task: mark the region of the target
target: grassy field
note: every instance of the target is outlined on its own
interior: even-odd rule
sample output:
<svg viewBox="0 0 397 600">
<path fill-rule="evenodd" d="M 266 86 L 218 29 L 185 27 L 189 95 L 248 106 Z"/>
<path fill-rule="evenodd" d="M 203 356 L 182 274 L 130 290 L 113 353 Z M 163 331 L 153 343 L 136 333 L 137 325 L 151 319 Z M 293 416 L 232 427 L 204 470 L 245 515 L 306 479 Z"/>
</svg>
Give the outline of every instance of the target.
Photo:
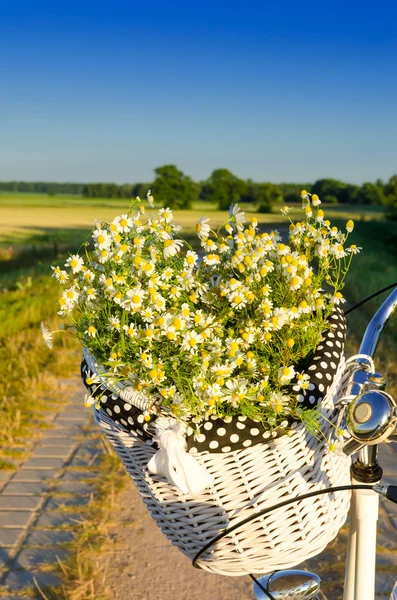
<svg viewBox="0 0 397 600">
<path fill-rule="evenodd" d="M 128 208 L 129 200 L 115 199 L 89 199 L 73 196 L 58 196 L 52 197 L 42 194 L 24 194 L 0 193 L 0 245 L 5 249 L 9 246 L 21 245 L 59 244 L 68 243 L 74 245 L 78 244 L 85 239 L 95 220 L 108 222 Z M 221 225 L 225 220 L 225 212 L 217 210 L 216 205 L 206 202 L 197 202 L 191 210 L 174 211 L 175 217 L 186 233 L 191 233 L 198 218 L 204 215 L 211 217 L 211 223 L 215 226 Z M 373 220 L 381 219 L 383 214 L 379 207 L 336 206 L 332 205 L 326 208 L 330 218 Z M 249 205 L 242 205 L 244 211 L 257 217 L 260 223 L 280 223 L 287 222 L 287 218 L 282 216 L 279 211 L 280 206 L 274 207 L 274 214 L 263 214 L 255 212 L 257 207 Z M 300 213 L 298 205 L 291 208 L 293 216 Z"/>
<path fill-rule="evenodd" d="M 128 207 L 128 201 L 102 199 L 87 200 L 75 197 L 51 197 L 40 195 L 0 194 L 0 449 L 0 468 L 13 468 L 13 454 L 16 448 L 24 449 L 25 441 L 35 435 L 40 411 L 49 408 L 45 396 L 53 397 L 57 376 L 78 372 L 80 357 L 78 345 L 67 336 L 57 338 L 55 351 L 48 350 L 42 341 L 39 331 L 39 323 L 43 320 L 53 329 L 57 328 L 59 320 L 55 313 L 58 287 L 50 276 L 50 263 L 63 263 L 66 256 L 65 248 L 75 249 L 84 241 L 96 219 L 108 221 Z M 385 221 L 381 210 L 376 207 L 325 206 L 326 216 L 343 226 L 347 219 L 352 218 L 357 222 L 351 240 L 364 250 L 353 262 L 346 289 L 347 308 L 380 288 L 397 280 L 397 263 L 396 258 L 397 224 Z M 97 554 L 101 545 L 109 543 L 106 534 L 109 515 L 101 512 L 106 505 L 99 498 L 90 508 L 70 559 L 63 568 L 64 574 L 63 591 L 51 593 L 46 597 L 75 600 L 103 598 L 95 582 L 99 577 L 94 564 L 100 564 Z M 397 315 L 383 336 L 378 355 L 377 368 L 386 374 L 389 380 L 388 391 L 397 394 L 396 360 Z M 347 356 L 357 351 L 359 342 L 370 317 L 383 300 L 385 294 L 349 315 Z M 224 222 L 224 216 L 214 205 L 199 203 L 190 211 L 175 211 L 176 219 L 191 234 L 197 219 L 205 214 L 211 217 L 215 225 Z M 111 483 L 102 477 L 98 479 L 107 498 L 109 490 L 122 484 L 118 461 L 114 459 L 111 470 L 105 464 L 105 471 L 111 473 Z M 257 214 L 260 223 L 276 227 L 286 221 L 278 211 L 273 214 Z M 254 214 L 254 207 L 244 208 L 247 212 Z M 296 205 L 292 214 L 299 215 L 299 209 Z"/>
</svg>

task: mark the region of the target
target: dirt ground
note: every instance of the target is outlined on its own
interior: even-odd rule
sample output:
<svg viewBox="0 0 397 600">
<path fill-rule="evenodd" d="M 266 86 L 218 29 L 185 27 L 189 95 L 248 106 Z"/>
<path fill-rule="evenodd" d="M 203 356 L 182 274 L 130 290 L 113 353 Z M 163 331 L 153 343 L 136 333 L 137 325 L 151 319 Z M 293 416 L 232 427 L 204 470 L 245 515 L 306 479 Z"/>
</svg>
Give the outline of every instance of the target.
<svg viewBox="0 0 397 600">
<path fill-rule="evenodd" d="M 111 597 L 118 600 L 247 600 L 254 598 L 252 582 L 249 577 L 227 577 L 219 576 L 193 568 L 189 560 L 166 538 L 155 524 L 138 493 L 131 482 L 126 490 L 119 496 L 120 508 L 118 518 L 122 520 L 122 526 L 118 525 L 112 535 L 117 543 L 109 561 L 106 579 Z"/>
</svg>

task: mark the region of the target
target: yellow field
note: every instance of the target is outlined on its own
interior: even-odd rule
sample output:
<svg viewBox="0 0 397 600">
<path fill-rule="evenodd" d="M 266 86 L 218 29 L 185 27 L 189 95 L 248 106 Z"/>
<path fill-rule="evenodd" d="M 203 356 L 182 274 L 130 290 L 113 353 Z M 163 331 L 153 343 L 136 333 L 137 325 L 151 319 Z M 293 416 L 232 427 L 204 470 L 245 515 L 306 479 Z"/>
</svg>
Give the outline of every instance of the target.
<svg viewBox="0 0 397 600">
<path fill-rule="evenodd" d="M 85 238 L 86 233 L 93 228 L 95 220 L 109 222 L 117 215 L 128 209 L 129 201 L 120 199 L 91 199 L 69 196 L 50 197 L 43 194 L 24 194 L 2 193 L 0 197 L 0 243 L 7 245 L 60 241 L 65 242 Z M 192 210 L 174 211 L 175 218 L 186 233 L 191 233 L 198 218 L 205 215 L 211 217 L 211 225 L 215 228 L 225 222 L 226 212 L 218 211 L 212 203 L 198 202 Z M 377 207 L 332 206 L 325 207 L 327 215 L 331 218 L 376 220 L 382 217 L 382 211 Z M 255 206 L 242 204 L 242 209 L 251 216 L 256 216 L 259 223 L 281 223 L 288 220 L 279 213 L 279 207 L 274 207 L 274 214 L 263 214 L 255 212 Z M 299 207 L 293 207 L 292 213 L 296 219 L 301 212 Z"/>
</svg>

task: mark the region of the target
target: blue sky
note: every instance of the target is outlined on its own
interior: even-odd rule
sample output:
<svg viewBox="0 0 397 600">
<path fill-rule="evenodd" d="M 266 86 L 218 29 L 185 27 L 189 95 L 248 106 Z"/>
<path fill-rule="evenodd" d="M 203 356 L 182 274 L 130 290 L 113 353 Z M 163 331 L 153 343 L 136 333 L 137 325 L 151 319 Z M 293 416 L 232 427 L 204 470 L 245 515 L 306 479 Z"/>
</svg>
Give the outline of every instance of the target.
<svg viewBox="0 0 397 600">
<path fill-rule="evenodd" d="M 171 162 L 198 180 L 207 177 L 214 168 L 227 167 L 241 177 L 262 181 L 290 181 L 309 182 L 326 175 L 357 183 L 388 177 L 397 172 L 397 41 L 395 30 L 397 6 L 390 2 L 233 2 L 117 2 L 34 2 L 3 1 L 0 5 L 0 179 L 72 181 L 151 181 L 154 167 Z"/>
</svg>

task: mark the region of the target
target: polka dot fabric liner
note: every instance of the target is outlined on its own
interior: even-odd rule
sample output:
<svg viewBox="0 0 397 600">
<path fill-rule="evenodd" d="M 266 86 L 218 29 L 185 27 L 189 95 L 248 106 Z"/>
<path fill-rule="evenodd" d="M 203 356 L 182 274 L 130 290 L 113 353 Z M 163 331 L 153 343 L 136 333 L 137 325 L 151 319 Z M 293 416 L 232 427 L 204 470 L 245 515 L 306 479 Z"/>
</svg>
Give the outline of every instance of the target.
<svg viewBox="0 0 397 600">
<path fill-rule="evenodd" d="M 202 424 L 200 435 L 194 439 L 193 431 L 189 428 L 187 434 L 187 445 L 189 453 L 206 452 L 218 453 L 237 450 L 268 441 L 284 434 L 286 428 L 290 429 L 294 427 L 294 422 L 290 419 L 284 421 L 277 430 L 271 432 L 264 429 L 262 424 L 243 416 L 236 416 L 223 420 L 216 417 L 212 417 Z M 325 397 L 338 369 L 340 361 L 343 355 L 346 332 L 346 321 L 342 310 L 336 306 L 334 313 L 329 317 L 333 327 L 324 333 L 320 343 L 315 352 L 310 364 L 306 370 L 310 377 L 309 387 L 305 395 L 296 391 L 303 407 L 313 408 Z M 155 433 L 155 425 L 156 417 L 152 417 L 150 422 L 145 421 L 142 411 L 121 399 L 118 395 L 107 389 L 102 385 L 89 385 L 85 382 L 89 372 L 87 362 L 83 359 L 81 367 L 81 373 L 83 381 L 93 397 L 99 397 L 100 404 L 103 409 L 115 423 L 128 431 L 133 433 L 148 444 L 156 446 L 152 439 Z"/>
</svg>

